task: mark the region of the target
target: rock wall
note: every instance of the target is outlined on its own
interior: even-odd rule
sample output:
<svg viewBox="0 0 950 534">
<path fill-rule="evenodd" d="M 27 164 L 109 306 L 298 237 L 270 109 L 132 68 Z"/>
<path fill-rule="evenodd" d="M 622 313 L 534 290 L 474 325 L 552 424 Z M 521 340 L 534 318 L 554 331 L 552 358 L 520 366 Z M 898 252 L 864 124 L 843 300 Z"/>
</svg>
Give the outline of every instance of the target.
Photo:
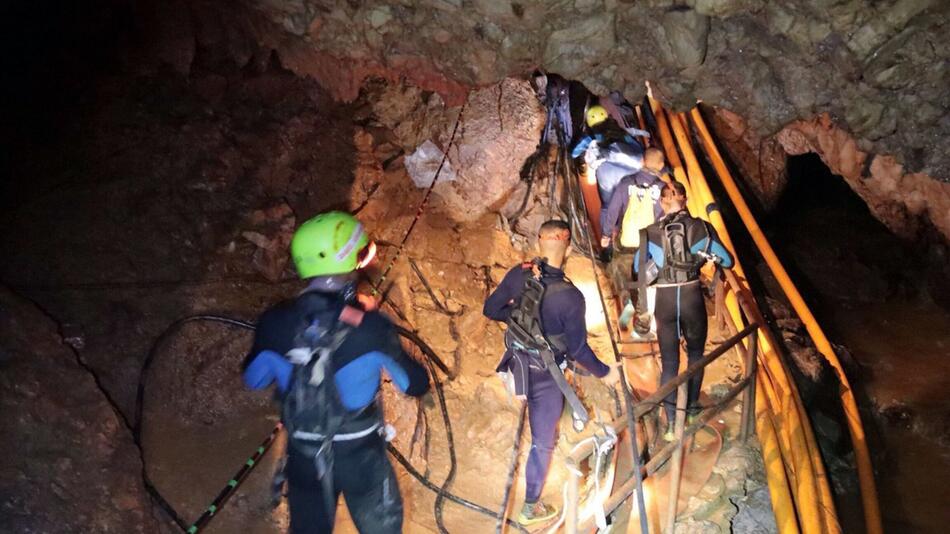
<svg viewBox="0 0 950 534">
<path fill-rule="evenodd" d="M 645 80 L 650 80 L 656 95 L 676 108 L 689 108 L 697 99 L 744 116 L 750 136 L 767 139 L 792 122 L 827 114 L 833 126 L 850 134 L 864 153 L 892 155 L 902 174 L 950 181 L 950 157 L 942 147 L 950 132 L 950 120 L 945 93 L 949 74 L 950 44 L 945 40 L 950 3 L 933 0 L 882 0 L 870 3 L 854 0 L 769 2 L 762 0 L 649 0 L 636 2 L 615 0 L 429 0 L 419 1 L 247 0 L 222 10 L 219 4 L 202 0 L 178 0 L 138 10 L 151 58 L 130 60 L 138 69 L 157 58 L 181 72 L 209 57 L 229 57 L 241 64 L 265 61 L 272 49 L 283 66 L 314 79 L 340 100 L 355 100 L 367 79 L 403 80 L 423 90 L 438 93 L 449 108 L 462 104 L 471 90 L 540 68 L 579 80 L 597 94 L 620 88 L 631 101 L 642 98 Z M 770 167 L 751 176 L 753 187 L 762 189 L 766 200 L 773 196 L 777 177 Z M 759 160 L 778 154 L 774 141 L 753 156 Z M 900 203 L 874 213 L 902 208 Z"/>
<path fill-rule="evenodd" d="M 353 99 L 363 78 L 404 76 L 422 88 L 438 91 L 450 102 L 458 102 L 465 87 L 483 86 L 538 67 L 580 80 L 598 94 L 621 88 L 631 100 L 642 97 L 644 80 L 650 80 L 661 97 L 679 107 L 690 107 L 697 98 L 747 115 L 752 128 L 761 133 L 774 133 L 790 121 L 827 112 L 854 135 L 873 144 L 875 152 L 895 153 L 910 171 L 950 178 L 948 159 L 935 148 L 934 130 L 950 134 L 950 119 L 943 94 L 950 51 L 944 38 L 950 4 L 933 0 L 888 0 L 872 3 L 842 0 L 818 5 L 809 1 L 708 0 L 620 2 L 615 0 L 540 1 L 430 0 L 423 2 L 355 2 L 300 0 L 289 2 L 254 0 L 248 4 L 271 24 L 255 23 L 259 40 L 275 48 L 285 65 L 301 74 L 313 76 L 341 98 Z"/>
<path fill-rule="evenodd" d="M 92 375 L 80 366 L 57 332 L 57 325 L 31 303 L 0 287 L 0 411 L 2 418 L 0 445 L 5 452 L 0 459 L 0 531 L 58 533 L 87 532 L 115 533 L 124 532 L 158 532 L 158 524 L 148 513 L 150 502 L 140 477 L 142 466 L 131 435 L 96 384 Z"/>
<path fill-rule="evenodd" d="M 457 221 L 474 221 L 488 211 L 497 211 L 508 199 L 520 182 L 519 173 L 522 163 L 536 148 L 545 120 L 544 112 L 528 82 L 509 78 L 490 86 L 472 91 L 466 97 L 464 110 L 460 107 L 448 108 L 439 94 L 429 94 L 414 86 L 402 84 L 383 84 L 365 98 L 373 110 L 374 120 L 380 126 L 392 131 L 393 141 L 407 155 L 427 141 L 434 141 L 443 151 L 452 143 L 447 162 L 456 171 L 453 179 L 447 181 L 442 174 L 433 191 L 437 198 L 436 202 L 448 216 Z M 458 126 L 454 143 L 451 138 L 457 120 Z"/>
<path fill-rule="evenodd" d="M 794 155 L 812 152 L 818 153 L 834 174 L 840 174 L 845 180 L 867 203 L 872 213 L 899 235 L 908 238 L 918 237 L 922 221 L 929 221 L 945 236 L 950 237 L 950 183 L 936 180 L 924 173 L 908 171 L 894 156 L 869 153 L 861 149 L 859 143 L 846 131 L 836 126 L 828 115 L 822 115 L 814 119 L 794 122 L 786 127 L 776 137 L 787 153 Z"/>
<path fill-rule="evenodd" d="M 708 114 L 721 144 L 762 205 L 770 209 L 786 187 L 785 165 L 787 156 L 813 152 L 819 155 L 832 172 L 841 176 L 867 204 L 872 214 L 900 236 L 910 240 L 921 239 L 928 224 L 945 237 L 950 238 L 950 184 L 924 173 L 910 172 L 894 156 L 871 153 L 864 143 L 836 124 L 833 118 L 826 113 L 807 120 L 793 121 L 775 135 L 764 137 L 758 136 L 741 116 L 718 107 Z"/>
</svg>

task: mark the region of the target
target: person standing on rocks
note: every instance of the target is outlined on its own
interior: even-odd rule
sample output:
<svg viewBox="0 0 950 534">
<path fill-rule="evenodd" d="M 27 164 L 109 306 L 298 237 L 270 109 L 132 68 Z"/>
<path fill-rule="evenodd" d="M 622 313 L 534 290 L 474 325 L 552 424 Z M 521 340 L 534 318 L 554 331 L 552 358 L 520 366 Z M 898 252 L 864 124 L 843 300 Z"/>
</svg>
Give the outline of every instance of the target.
<svg viewBox="0 0 950 534">
<path fill-rule="evenodd" d="M 654 283 L 656 290 L 655 316 L 662 366 L 661 384 L 668 382 L 678 375 L 680 367 L 680 339 L 685 338 L 688 366 L 702 359 L 707 333 L 708 321 L 700 279 L 700 270 L 708 261 L 730 269 L 734 259 L 722 244 L 715 229 L 703 220 L 690 216 L 686 208 L 686 190 L 684 185 L 675 181 L 664 185 L 660 193 L 660 201 L 665 216 L 640 232 L 647 242 L 640 245 L 646 248 L 639 254 L 633 268 L 642 277 L 648 277 L 651 270 L 647 264 L 651 259 L 656 268 L 657 277 Z M 702 370 L 688 380 L 687 406 L 692 415 L 696 412 L 703 376 Z M 672 442 L 676 395 L 674 391 L 663 401 L 667 419 L 667 430 L 663 438 Z M 645 331 L 649 323 L 649 314 L 638 301 L 635 328 Z M 642 280 L 642 290 L 650 280 Z"/>
<path fill-rule="evenodd" d="M 526 525 L 540 522 L 556 517 L 558 510 L 540 500 L 558 434 L 558 425 L 566 397 L 577 415 L 576 393 L 564 382 L 563 371 L 569 361 L 578 363 L 612 388 L 619 380 L 619 369 L 604 364 L 597 358 L 588 344 L 585 320 L 585 303 L 582 293 L 567 279 L 561 268 L 570 252 L 571 234 L 569 224 L 551 219 L 540 226 L 538 244 L 540 259 L 513 267 L 483 305 L 483 313 L 491 319 L 509 323 L 506 338 L 507 349 L 496 370 L 512 378 L 515 395 L 526 401 L 532 442 L 525 469 L 526 479 L 525 502 L 517 520 Z M 543 338 L 542 342 L 536 344 L 515 335 L 526 321 L 534 325 L 535 332 L 528 332 L 529 339 Z"/>
<path fill-rule="evenodd" d="M 365 309 L 356 298 L 357 271 L 369 264 L 376 249 L 358 220 L 344 212 L 327 212 L 300 225 L 291 242 L 292 257 L 299 275 L 309 283 L 302 293 L 267 310 L 258 321 L 253 347 L 245 362 L 244 380 L 251 389 L 263 389 L 275 381 L 282 404 L 282 422 L 289 435 L 285 468 L 292 534 L 328 533 L 333 530 L 337 501 L 342 492 L 355 525 L 361 533 L 398 533 L 402 531 L 403 509 L 397 481 L 385 451 L 386 428 L 377 395 L 383 369 L 399 389 L 411 396 L 425 395 L 430 382 L 424 368 L 404 353 L 392 322 L 379 312 Z"/>
</svg>

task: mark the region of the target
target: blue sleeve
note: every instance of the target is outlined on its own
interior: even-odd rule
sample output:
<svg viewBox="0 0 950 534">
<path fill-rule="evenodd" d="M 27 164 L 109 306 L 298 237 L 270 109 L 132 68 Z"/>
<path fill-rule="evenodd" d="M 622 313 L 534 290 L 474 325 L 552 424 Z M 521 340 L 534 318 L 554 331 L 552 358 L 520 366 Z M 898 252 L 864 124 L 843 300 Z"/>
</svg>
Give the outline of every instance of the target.
<svg viewBox="0 0 950 534">
<path fill-rule="evenodd" d="M 370 351 L 366 354 L 378 353 L 380 358 L 375 365 L 385 368 L 399 388 L 409 396 L 420 396 L 426 393 L 429 387 L 429 378 L 424 366 L 412 358 L 404 351 L 400 339 L 391 323 L 379 313 L 373 316 L 374 320 L 384 319 L 380 328 L 386 328 L 385 341 L 381 343 L 377 351 Z"/>
<path fill-rule="evenodd" d="M 609 202 L 602 231 L 602 235 L 607 236 L 612 236 L 618 225 L 622 216 L 626 209 L 629 198 L 629 191 L 628 187 L 632 183 L 632 179 L 626 177 L 620 181 L 614 190 Z"/>
<path fill-rule="evenodd" d="M 572 152 L 572 158 L 576 158 L 582 155 L 592 141 L 592 138 L 589 136 L 584 136 L 578 143 L 574 148 Z"/>
<path fill-rule="evenodd" d="M 731 255 L 719 241 L 714 238 L 709 249 L 710 254 L 717 256 L 720 260 L 720 265 L 724 268 L 732 268 L 734 261 Z M 691 248 L 691 252 L 696 253 L 705 249 L 707 238 L 703 238 Z"/>
<path fill-rule="evenodd" d="M 255 390 L 264 389 L 276 380 L 279 391 L 285 392 L 289 387 L 293 364 L 276 352 L 269 350 L 264 350 L 250 361 L 243 374 L 244 381 L 248 388 Z"/>
<path fill-rule="evenodd" d="M 516 266 L 507 272 L 503 280 L 499 285 L 486 300 L 483 306 L 483 314 L 490 319 L 497 321 L 506 322 L 513 308 L 513 300 L 520 294 L 524 283 L 522 266 Z"/>
<path fill-rule="evenodd" d="M 652 259 L 658 268 L 662 268 L 664 265 L 664 255 L 661 246 L 651 241 L 648 241 L 647 252 L 647 260 Z M 638 256 L 635 254 L 633 265 L 634 273 L 639 273 L 639 265 Z"/>
<path fill-rule="evenodd" d="M 358 357 L 335 372 L 334 379 L 342 404 L 349 410 L 359 410 L 371 403 L 376 396 L 380 382 L 382 369 L 384 369 L 398 388 L 405 393 L 414 396 L 420 396 L 428 390 L 428 378 L 421 366 L 407 357 L 403 357 L 413 364 L 408 366 L 405 361 L 396 361 L 404 358 L 393 359 L 389 354 L 378 351 L 373 351 Z"/>
<path fill-rule="evenodd" d="M 599 378 L 606 376 L 609 371 L 609 367 L 599 360 L 593 352 L 587 341 L 587 334 L 585 317 L 586 305 L 583 296 L 579 290 L 572 291 L 571 306 L 563 308 L 569 315 L 563 323 L 565 336 L 567 344 L 567 354 L 572 359 Z"/>
</svg>

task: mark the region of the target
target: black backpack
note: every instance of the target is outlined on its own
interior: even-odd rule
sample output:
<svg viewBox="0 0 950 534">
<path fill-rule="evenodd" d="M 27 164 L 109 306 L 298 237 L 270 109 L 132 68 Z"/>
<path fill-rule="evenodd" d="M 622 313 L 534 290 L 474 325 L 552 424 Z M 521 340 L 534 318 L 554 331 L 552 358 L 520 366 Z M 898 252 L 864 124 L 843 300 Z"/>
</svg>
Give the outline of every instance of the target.
<svg viewBox="0 0 950 534">
<path fill-rule="evenodd" d="M 698 279 L 700 269 L 705 262 L 712 244 L 711 235 L 706 222 L 699 220 L 699 224 L 688 224 L 694 220 L 684 211 L 676 214 L 661 226 L 662 245 L 664 256 L 664 266 L 661 270 L 660 277 L 665 283 L 685 283 Z M 690 244 L 698 241 L 695 234 L 701 228 L 705 233 L 706 241 L 704 249 L 701 253 L 692 253 Z"/>
<path fill-rule="evenodd" d="M 537 363 L 541 364 L 549 372 L 571 408 L 575 429 L 580 431 L 589 419 L 589 415 L 573 389 L 567 382 L 555 356 L 567 352 L 566 337 L 562 334 L 549 336 L 544 332 L 541 311 L 542 302 L 545 296 L 572 288 L 573 284 L 566 279 L 550 280 L 545 284 L 541 278 L 541 260 L 535 259 L 523 265 L 524 277 L 523 288 L 509 317 L 505 337 L 506 347 L 512 350 L 526 355 Z"/>
<path fill-rule="evenodd" d="M 289 387 L 282 400 L 281 420 L 288 434 L 288 447 L 312 459 L 324 493 L 324 505 L 329 514 L 335 507 L 333 488 L 333 437 L 346 430 L 345 425 L 354 419 L 342 404 L 334 379 L 333 355 L 355 329 L 339 319 L 343 301 L 331 296 L 308 292 L 299 298 L 300 316 L 296 329 L 294 347 L 284 355 L 294 364 Z M 282 486 L 286 478 L 281 467 L 275 475 L 273 484 L 275 505 L 278 501 Z"/>
<path fill-rule="evenodd" d="M 346 411 L 342 404 L 334 381 L 333 355 L 353 329 L 332 316 L 310 317 L 307 326 L 303 327 L 296 337 L 295 348 L 288 352 L 287 356 L 294 364 L 291 376 L 290 386 L 283 399 L 282 408 L 282 421 L 288 433 L 289 445 L 308 456 L 315 457 L 331 442 L 334 435 L 340 431 L 346 418 Z"/>
<path fill-rule="evenodd" d="M 540 272 L 540 261 L 536 259 L 523 265 L 524 275 L 522 290 L 508 319 L 508 328 L 505 334 L 506 347 L 518 350 L 537 351 L 548 350 L 554 353 L 563 353 L 567 348 L 562 336 L 553 336 L 549 337 L 544 333 L 541 312 L 541 306 L 545 295 L 568 289 L 573 286 L 567 280 L 549 281 L 546 286 L 535 272 Z"/>
</svg>

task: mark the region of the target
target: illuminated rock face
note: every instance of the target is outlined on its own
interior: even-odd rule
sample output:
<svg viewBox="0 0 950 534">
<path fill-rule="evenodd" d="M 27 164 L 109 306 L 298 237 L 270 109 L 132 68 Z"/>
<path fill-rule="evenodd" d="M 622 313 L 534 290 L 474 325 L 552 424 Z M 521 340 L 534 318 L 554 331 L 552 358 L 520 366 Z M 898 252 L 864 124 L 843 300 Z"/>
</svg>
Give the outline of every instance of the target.
<svg viewBox="0 0 950 534">
<path fill-rule="evenodd" d="M 488 87 L 510 77 L 523 77 L 536 67 L 579 80 L 597 94 L 620 88 L 631 101 L 642 98 L 645 80 L 651 80 L 656 95 L 675 108 L 689 108 L 697 99 L 743 116 L 751 137 L 767 139 L 792 122 L 827 114 L 835 128 L 848 132 L 863 153 L 892 155 L 902 174 L 928 176 L 944 183 L 950 178 L 950 157 L 939 147 L 950 134 L 950 121 L 945 98 L 950 48 L 945 38 L 950 4 L 936 0 L 888 0 L 872 3 L 848 1 L 818 6 L 809 1 L 707 0 L 626 2 L 617 0 L 578 0 L 573 2 L 457 0 L 335 2 L 252 0 L 225 10 L 193 0 L 180 0 L 177 4 L 151 8 L 150 55 L 184 73 L 203 49 L 248 65 L 268 56 L 254 49 L 274 50 L 281 64 L 299 75 L 314 78 L 338 100 L 353 101 L 368 78 L 398 79 L 425 91 L 438 93 L 448 109 L 461 104 L 473 88 Z M 764 189 L 776 188 L 774 172 L 767 168 L 756 177 Z M 763 148 L 765 160 L 777 155 L 780 149 L 774 140 Z"/>
</svg>

